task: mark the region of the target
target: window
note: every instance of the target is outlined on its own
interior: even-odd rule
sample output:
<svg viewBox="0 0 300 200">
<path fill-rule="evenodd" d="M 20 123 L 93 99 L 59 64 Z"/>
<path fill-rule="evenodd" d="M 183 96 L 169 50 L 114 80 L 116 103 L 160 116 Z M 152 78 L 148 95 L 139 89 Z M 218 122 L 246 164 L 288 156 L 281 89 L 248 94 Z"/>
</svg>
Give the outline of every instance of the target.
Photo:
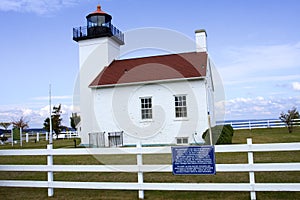
<svg viewBox="0 0 300 200">
<path fill-rule="evenodd" d="M 177 140 L 177 144 L 188 144 L 188 138 L 186 137 L 182 137 L 180 138 L 176 138 Z"/>
<path fill-rule="evenodd" d="M 187 117 L 187 109 L 186 100 L 186 96 L 182 95 L 180 96 L 175 96 L 175 114 L 176 118 L 182 118 Z"/>
<path fill-rule="evenodd" d="M 108 134 L 109 146 L 111 147 L 115 147 L 122 146 L 123 144 L 123 131 L 119 132 L 109 132 Z"/>
<path fill-rule="evenodd" d="M 148 98 L 141 98 L 141 116 L 142 120 L 147 119 L 152 119 L 152 98 L 150 97 L 146 97 Z"/>
</svg>

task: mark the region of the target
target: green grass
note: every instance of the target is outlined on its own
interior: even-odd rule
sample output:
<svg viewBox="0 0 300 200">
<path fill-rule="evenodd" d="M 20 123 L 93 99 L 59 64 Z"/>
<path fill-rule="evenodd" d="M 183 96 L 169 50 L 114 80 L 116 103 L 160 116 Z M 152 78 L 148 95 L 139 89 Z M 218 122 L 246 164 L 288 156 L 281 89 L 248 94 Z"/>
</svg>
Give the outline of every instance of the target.
<svg viewBox="0 0 300 200">
<path fill-rule="evenodd" d="M 277 143 L 296 142 L 300 142 L 300 126 L 296 127 L 294 127 L 294 129 L 293 133 L 288 133 L 288 132 L 287 128 L 272 128 L 262 129 L 242 130 L 235 130 L 233 139 L 233 143 L 239 144 L 244 143 L 246 143 L 246 139 L 248 138 L 252 138 L 252 142 L 255 144 L 262 143 Z"/>
<path fill-rule="evenodd" d="M 10 142 L 10 144 L 0 145 L 0 150 L 5 149 L 46 149 L 49 142 L 50 141 L 40 140 L 39 142 L 35 142 L 34 139 L 30 139 L 28 143 L 27 144 L 24 140 L 22 143 L 22 148 L 19 143 L 15 144 L 12 146 Z M 53 140 L 53 148 L 74 148 L 74 139 L 59 139 L 60 140 Z M 78 138 L 75 139 L 76 141 L 77 147 L 80 147 L 78 146 L 80 143 L 80 139 Z"/>
<path fill-rule="evenodd" d="M 249 173 L 218 173 L 214 175 L 184 176 L 175 176 L 170 173 L 144 173 L 144 182 L 161 182 L 206 183 L 249 183 Z M 289 134 L 285 128 L 279 129 L 266 129 L 244 130 L 235 131 L 233 139 L 234 144 L 246 143 L 246 138 L 252 137 L 254 143 L 271 143 L 300 142 L 300 127 L 297 127 L 292 134 Z M 154 191 L 145 191 L 145 199 L 246 199 L 250 199 L 250 192 L 196 192 Z M 138 199 L 137 191 L 100 190 L 54 189 L 55 196 L 49 199 Z M 74 181 L 125 182 L 137 182 L 137 173 L 54 173 L 54 180 L 61 181 Z M 130 155 L 116 155 L 114 156 L 54 156 L 54 164 L 75 164 L 79 165 L 90 164 L 136 164 L 136 156 Z M 43 199 L 47 198 L 47 189 L 33 188 L 4 188 L 0 188 L 1 199 Z M 256 172 L 255 175 L 256 182 L 265 183 L 277 183 L 281 182 L 300 183 L 300 172 Z M 255 162 L 263 163 L 266 162 L 300 162 L 300 152 L 262 152 L 254 153 Z M 47 180 L 47 174 L 43 172 L 0 172 L 0 176 L 2 180 Z M 2 156 L 0 159 L 0 164 L 46 164 L 46 156 L 16 156 L 10 157 Z M 216 153 L 216 163 L 247 163 L 247 153 Z M 258 199 L 299 199 L 300 192 L 257 192 L 256 194 Z M 143 155 L 143 162 L 146 164 L 171 164 L 171 155 L 167 154 L 160 154 L 158 155 Z M 74 148 L 74 144 L 73 140 L 54 140 L 54 148 Z M 47 143 L 43 142 L 37 143 L 32 142 L 28 143 L 23 143 L 23 149 L 30 148 L 46 148 Z M 11 145 L 0 146 L 0 149 L 12 149 Z M 13 149 L 19 149 L 19 145 L 15 145 Z"/>
</svg>

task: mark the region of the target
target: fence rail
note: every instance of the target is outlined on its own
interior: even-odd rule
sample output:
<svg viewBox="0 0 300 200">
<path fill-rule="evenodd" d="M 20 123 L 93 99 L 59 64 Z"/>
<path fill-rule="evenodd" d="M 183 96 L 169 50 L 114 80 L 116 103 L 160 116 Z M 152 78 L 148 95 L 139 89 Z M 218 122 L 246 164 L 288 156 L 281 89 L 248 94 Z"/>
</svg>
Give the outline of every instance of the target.
<svg viewBox="0 0 300 200">
<path fill-rule="evenodd" d="M 219 123 L 219 124 L 224 124 L 222 125 L 229 124 L 236 130 L 241 129 L 250 129 L 265 128 L 275 128 L 286 127 L 286 124 L 280 120 L 278 119 L 270 119 L 268 120 L 244 120 L 238 121 L 240 120 L 232 121 L 228 121 Z M 295 126 L 300 126 L 300 119 L 294 119 L 291 123 Z"/>
<path fill-rule="evenodd" d="M 248 163 L 236 164 L 216 164 L 216 172 L 249 172 L 249 183 L 147 183 L 143 181 L 143 172 L 172 172 L 172 165 L 167 164 L 145 165 L 143 163 L 142 155 L 149 154 L 171 154 L 171 147 L 142 147 L 139 144 L 135 149 L 134 147 L 122 148 L 95 148 L 73 149 L 52 149 L 51 145 L 48 145 L 48 149 L 12 150 L 0 150 L 0 156 L 47 156 L 47 165 L 0 165 L 0 171 L 48 172 L 48 181 L 10 180 L 0 180 L 0 187 L 23 187 L 48 188 L 48 196 L 54 196 L 54 188 L 89 189 L 122 190 L 138 190 L 139 198 L 144 199 L 144 190 L 165 190 L 188 191 L 248 191 L 251 195 L 251 199 L 256 199 L 256 191 L 300 191 L 300 183 L 255 183 L 254 172 L 285 171 L 300 171 L 300 163 L 296 162 L 290 163 L 254 163 L 253 152 L 286 151 L 300 151 L 300 143 L 286 143 L 264 144 L 252 144 L 252 139 L 247 139 L 247 144 L 229 145 L 215 145 L 215 152 L 248 152 Z M 137 156 L 137 165 L 53 165 L 53 156 L 64 155 L 68 156 L 77 155 L 115 155 L 132 154 Z M 129 172 L 133 172 L 138 174 L 138 182 L 81 182 L 55 181 L 53 177 L 53 172 Z"/>
</svg>

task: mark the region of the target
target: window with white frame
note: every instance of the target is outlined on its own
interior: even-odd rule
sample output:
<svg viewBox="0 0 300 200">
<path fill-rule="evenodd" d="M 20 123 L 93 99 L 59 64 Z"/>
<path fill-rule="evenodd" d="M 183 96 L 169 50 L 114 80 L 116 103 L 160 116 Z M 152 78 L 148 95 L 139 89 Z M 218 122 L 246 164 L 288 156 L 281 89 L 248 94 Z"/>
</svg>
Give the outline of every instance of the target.
<svg viewBox="0 0 300 200">
<path fill-rule="evenodd" d="M 186 96 L 184 95 L 177 95 L 179 96 L 175 96 L 175 117 L 178 118 L 183 118 L 187 117 L 187 111 Z"/>
<path fill-rule="evenodd" d="M 148 119 L 152 119 L 152 98 L 150 97 L 144 97 L 139 99 L 141 99 L 141 119 L 144 120 Z"/>
<path fill-rule="evenodd" d="M 188 144 L 188 137 L 180 137 L 176 138 L 177 145 L 178 144 Z"/>
</svg>

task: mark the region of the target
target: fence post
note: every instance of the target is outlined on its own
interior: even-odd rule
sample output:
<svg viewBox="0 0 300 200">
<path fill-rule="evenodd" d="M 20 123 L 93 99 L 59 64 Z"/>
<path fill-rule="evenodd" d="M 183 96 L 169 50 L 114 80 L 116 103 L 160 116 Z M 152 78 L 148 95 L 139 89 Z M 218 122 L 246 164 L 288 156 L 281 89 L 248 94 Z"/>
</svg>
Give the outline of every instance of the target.
<svg viewBox="0 0 300 200">
<path fill-rule="evenodd" d="M 36 141 L 39 142 L 39 132 L 37 132 L 36 135 Z"/>
<path fill-rule="evenodd" d="M 53 173 L 52 171 L 48 171 L 47 176 L 48 174 L 48 197 L 52 197 L 54 194 L 54 189 L 50 187 L 50 185 L 53 181 Z M 53 157 L 52 152 L 50 153 L 48 153 L 47 158 L 47 166 L 53 166 Z M 47 144 L 47 149 L 51 151 L 53 148 L 53 144 L 49 144 L 48 146 Z"/>
<path fill-rule="evenodd" d="M 11 134 L 12 146 L 15 144 L 13 144 L 14 142 L 13 133 L 13 129 L 11 129 Z"/>
<path fill-rule="evenodd" d="M 26 133 L 26 143 L 30 142 L 29 141 L 29 135 L 30 134 Z"/>
<path fill-rule="evenodd" d="M 137 164 L 139 169 L 138 176 L 138 184 L 143 184 L 143 172 L 140 171 L 140 166 L 144 165 L 143 164 L 142 153 L 138 153 L 137 156 Z M 139 195 L 139 199 L 144 199 L 144 190 L 139 190 L 138 195 Z M 140 151 L 141 151 L 142 147 L 141 142 L 138 142 L 137 145 L 137 150 Z"/>
<path fill-rule="evenodd" d="M 20 145 L 22 148 L 22 128 L 20 126 Z"/>
<path fill-rule="evenodd" d="M 250 196 L 251 200 L 256 200 L 256 194 L 254 189 L 255 183 L 255 176 L 254 171 L 249 171 L 249 179 L 251 187 L 252 187 L 252 191 L 250 192 Z M 247 144 L 249 148 L 248 155 L 248 163 L 249 165 L 253 165 L 254 164 L 253 153 L 251 145 L 252 145 L 252 140 L 251 138 L 247 138 Z"/>
</svg>

